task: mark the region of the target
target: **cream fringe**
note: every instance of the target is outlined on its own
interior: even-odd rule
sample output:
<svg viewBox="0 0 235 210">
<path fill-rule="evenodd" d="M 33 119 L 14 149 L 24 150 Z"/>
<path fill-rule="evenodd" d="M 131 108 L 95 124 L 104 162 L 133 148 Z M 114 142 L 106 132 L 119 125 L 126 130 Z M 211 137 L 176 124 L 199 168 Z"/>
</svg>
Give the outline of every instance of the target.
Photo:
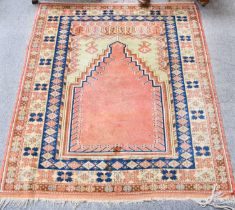
<svg viewBox="0 0 235 210">
<path fill-rule="evenodd" d="M 89 201 L 91 200 L 85 201 L 63 200 L 43 199 L 39 198 L 31 199 L 27 199 L 7 198 L 0 198 L 0 210 L 4 210 L 7 207 L 17 207 L 21 209 L 34 209 L 39 202 L 44 202 L 48 203 L 51 205 L 53 210 L 56 207 L 60 209 L 62 208 L 67 204 L 69 204 L 73 209 L 77 209 L 78 208 L 80 204 L 88 202 L 99 202 L 97 201 Z M 217 191 L 217 186 L 215 185 L 212 191 L 212 192 L 211 196 L 206 199 L 202 200 L 196 199 L 188 199 L 199 204 L 202 208 L 208 207 L 210 206 L 215 208 L 216 209 L 231 210 L 235 210 L 235 200 L 233 199 L 222 199 L 223 195 L 221 192 Z M 159 200 L 150 199 L 152 200 L 134 201 L 116 201 L 118 202 L 113 201 L 107 202 L 105 201 L 103 202 L 107 204 L 112 203 L 135 203 L 146 202 L 163 201 L 167 201 L 167 199 L 157 199 Z M 187 201 L 187 199 L 184 200 L 180 200 L 168 199 L 170 201 L 176 201 L 180 202 Z"/>
<path fill-rule="evenodd" d="M 233 210 L 235 210 L 235 207 L 233 207 L 235 204 L 235 200 L 222 199 L 223 193 L 216 191 L 217 187 L 217 185 L 214 185 L 211 196 L 208 198 L 207 199 L 198 201 L 199 200 L 193 200 L 196 202 L 202 207 L 205 207 L 203 208 L 210 206 L 215 208 L 216 209 Z"/>
</svg>

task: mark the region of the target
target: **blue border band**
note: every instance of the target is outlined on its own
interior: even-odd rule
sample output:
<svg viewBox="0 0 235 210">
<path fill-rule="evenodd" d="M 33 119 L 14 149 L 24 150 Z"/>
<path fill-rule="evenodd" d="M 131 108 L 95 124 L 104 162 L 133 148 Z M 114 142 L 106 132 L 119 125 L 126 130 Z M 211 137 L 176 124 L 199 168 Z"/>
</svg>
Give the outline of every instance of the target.
<svg viewBox="0 0 235 210">
<path fill-rule="evenodd" d="M 154 169 L 163 168 L 186 169 L 194 169 L 195 167 L 194 157 L 191 133 L 190 123 L 185 86 L 182 68 L 181 54 L 180 50 L 175 16 L 118 16 L 112 15 L 106 16 L 69 16 L 67 17 L 61 16 L 58 31 L 57 37 L 51 77 L 45 118 L 39 163 L 39 169 L 47 169 L 70 170 L 86 171 L 109 170 L 117 171 L 120 170 L 131 170 Z M 165 21 L 166 34 L 169 57 L 171 82 L 173 93 L 173 100 L 175 112 L 177 140 L 178 145 L 176 149 L 178 156 L 177 158 L 165 158 L 165 157 L 146 159 L 133 159 L 113 158 L 109 160 L 98 160 L 92 159 L 80 160 L 75 158 L 67 159 L 68 160 L 54 158 L 58 154 L 57 145 L 57 140 L 59 124 L 60 110 L 63 83 L 66 64 L 66 60 L 68 47 L 69 33 L 72 21 L 152 21 Z M 184 133 L 178 129 L 182 126 L 178 121 L 181 117 L 179 115 L 179 111 L 183 111 L 186 113 L 183 117 L 186 122 L 184 125 L 187 129 Z M 61 40 L 66 41 L 66 47 L 64 50 L 64 54 L 58 54 L 58 45 Z M 52 146 L 54 148 L 49 153 L 54 157 L 46 159 L 43 155 L 48 152 L 43 149 L 48 145 Z M 178 73 L 174 71 L 172 60 L 172 54 L 177 58 L 179 66 Z M 51 98 L 57 98 L 58 102 L 55 104 L 57 108 L 52 112 L 49 108 Z M 55 116 L 56 126 L 51 127 L 46 124 L 51 120 L 48 115 L 53 113 Z M 177 95 L 181 95 L 184 98 L 180 101 L 186 105 L 182 108 L 177 106 L 178 102 L 176 98 Z M 61 83 L 57 84 L 61 88 L 54 90 L 53 87 L 53 80 L 61 78 Z M 171 46 L 173 38 L 176 45 L 177 53 L 173 52 Z M 62 68 L 56 65 L 59 56 L 64 58 L 59 60 L 63 62 Z M 68 165 L 73 162 L 80 164 L 76 169 L 72 168 Z M 180 77 L 181 88 L 176 85 L 179 81 L 175 82 L 174 76 Z M 188 149 L 184 150 L 181 146 L 184 141 L 188 143 L 189 147 Z M 108 167 L 106 170 L 98 166 L 101 163 L 105 163 Z M 149 162 L 149 167 L 141 167 L 141 162 Z M 117 169 L 112 165 L 117 162 L 121 164 L 121 168 Z M 59 162 L 64 163 L 64 167 L 58 168 L 55 164 Z M 164 162 L 163 166 L 159 167 L 157 163 L 159 161 Z M 179 94 L 175 90 L 181 89 L 183 92 Z M 172 165 L 173 161 L 178 164 L 174 167 Z M 61 35 L 66 36 L 66 38 L 61 39 Z M 50 141 L 44 141 L 50 137 Z M 62 24 L 64 20 L 67 24 Z M 88 163 L 91 167 L 86 167 Z M 135 162 L 134 167 L 131 163 Z M 43 164 L 46 162 L 50 164 Z M 187 153 L 185 157 L 183 155 Z M 170 21 L 174 23 L 169 23 Z"/>
</svg>

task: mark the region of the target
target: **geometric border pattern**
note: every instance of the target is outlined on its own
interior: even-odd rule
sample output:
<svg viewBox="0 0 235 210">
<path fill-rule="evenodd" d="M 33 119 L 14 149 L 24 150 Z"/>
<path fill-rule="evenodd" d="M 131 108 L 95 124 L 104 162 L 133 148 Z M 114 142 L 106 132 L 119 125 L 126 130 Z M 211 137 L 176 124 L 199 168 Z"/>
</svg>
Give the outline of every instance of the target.
<svg viewBox="0 0 235 210">
<path fill-rule="evenodd" d="M 7 149 L 1 175 L 1 197 L 59 199 L 74 200 L 131 200 L 135 199 L 176 198 L 184 199 L 191 198 L 203 198 L 210 195 L 213 188 L 217 184 L 217 190 L 222 193 L 223 197 L 230 197 L 234 196 L 235 185 L 225 137 L 209 59 L 199 12 L 195 5 L 191 3 L 170 3 L 168 4 L 154 4 L 150 6 L 150 10 L 140 8 L 136 5 L 110 4 L 44 4 L 40 5 L 35 23 L 23 74 L 9 134 Z M 57 130 L 61 135 L 61 128 L 57 118 L 62 117 L 64 104 L 60 97 L 62 82 L 75 81 L 66 75 L 67 65 L 71 64 L 67 59 L 66 52 L 72 52 L 68 48 L 68 41 L 70 22 L 81 20 L 85 23 L 89 19 L 94 19 L 91 23 L 111 19 L 116 22 L 132 20 L 139 21 L 159 21 L 163 33 L 159 37 L 157 44 L 164 54 L 154 62 L 149 62 L 143 55 L 139 56 L 150 65 L 159 65 L 167 75 L 164 79 L 174 99 L 169 103 L 172 114 L 172 123 L 173 131 L 177 130 L 177 142 L 173 139 L 173 146 L 178 146 L 167 156 L 141 156 L 129 161 L 126 157 L 106 160 L 105 157 L 89 158 L 70 158 L 60 153 L 61 139 L 56 136 Z M 85 72 L 86 67 L 83 66 L 77 73 Z M 143 70 L 147 67 L 141 61 Z M 129 48 L 125 53 L 130 57 Z M 154 76 L 158 75 L 158 71 L 153 71 Z M 162 27 L 162 23 L 166 25 L 166 29 Z M 76 61 L 83 57 L 79 55 Z M 134 49 L 134 53 L 139 51 Z"/>
</svg>

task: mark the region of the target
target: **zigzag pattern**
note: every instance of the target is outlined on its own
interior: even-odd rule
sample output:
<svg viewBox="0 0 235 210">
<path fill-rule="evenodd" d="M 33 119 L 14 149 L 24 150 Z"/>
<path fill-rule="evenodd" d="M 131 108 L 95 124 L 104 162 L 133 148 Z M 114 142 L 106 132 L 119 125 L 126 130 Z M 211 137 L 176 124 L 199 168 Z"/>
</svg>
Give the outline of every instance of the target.
<svg viewBox="0 0 235 210">
<path fill-rule="evenodd" d="M 126 58 L 130 59 L 130 63 L 134 63 L 138 68 L 139 71 L 142 72 L 142 75 L 147 77 L 148 81 L 150 81 L 153 87 L 158 87 L 155 83 L 153 79 L 150 78 L 155 76 L 153 74 L 150 70 L 144 63 L 142 59 L 137 57 L 135 54 L 131 54 L 131 53 L 128 49 L 127 51 L 126 45 L 118 41 L 115 42 L 109 45 L 109 48 L 102 54 L 104 55 L 99 55 L 99 57 L 92 62 L 86 70 L 87 71 L 83 72 L 81 78 L 85 78 L 80 81 L 82 82 L 81 87 L 83 87 L 84 83 L 87 82 L 88 82 L 88 78 L 93 78 L 93 74 L 99 67 L 102 68 L 102 63 L 107 64 L 106 60 L 110 59 L 110 55 L 112 54 L 112 45 L 119 43 L 123 45 L 124 45 L 123 51 L 126 57 Z M 88 74 L 89 70 L 91 72 Z M 149 75 L 150 73 L 151 75 L 151 76 Z"/>
<path fill-rule="evenodd" d="M 95 73 L 100 69 L 104 70 L 107 65 L 113 60 L 111 56 L 113 51 L 113 46 L 118 45 L 123 45 L 123 53 L 128 61 L 129 62 L 128 66 L 135 68 L 136 72 L 136 66 L 139 72 L 141 77 L 143 76 L 147 78 L 147 81 L 150 81 L 152 86 L 156 88 L 154 98 L 154 126 L 155 140 L 152 144 L 145 147 L 146 148 L 135 147 L 131 145 L 122 148 L 122 152 L 130 152 L 128 151 L 137 152 L 162 152 L 166 151 L 166 137 L 164 127 L 164 121 L 162 101 L 162 95 L 161 86 L 155 84 L 154 80 L 150 78 L 154 74 L 149 75 L 142 67 L 143 65 L 147 68 L 142 60 L 139 63 L 137 58 L 133 59 L 129 50 L 127 53 L 126 45 L 122 43 L 117 41 L 109 45 L 108 49 L 101 55 L 90 64 L 86 71 L 81 74 L 83 79 L 79 79 L 80 88 L 83 88 L 85 83 L 89 83 L 90 78 L 95 78 Z M 113 152 L 113 148 L 109 148 L 104 145 L 100 147 L 93 148 L 89 148 L 89 146 L 83 146 L 81 147 L 79 139 L 79 125 L 80 121 L 79 117 L 79 109 L 81 108 L 78 102 L 82 99 L 77 93 L 79 88 L 74 88 L 73 105 L 72 112 L 74 113 L 71 118 L 70 141 L 70 152 L 82 153 L 109 152 Z M 91 70 L 88 70 L 90 66 Z"/>
</svg>

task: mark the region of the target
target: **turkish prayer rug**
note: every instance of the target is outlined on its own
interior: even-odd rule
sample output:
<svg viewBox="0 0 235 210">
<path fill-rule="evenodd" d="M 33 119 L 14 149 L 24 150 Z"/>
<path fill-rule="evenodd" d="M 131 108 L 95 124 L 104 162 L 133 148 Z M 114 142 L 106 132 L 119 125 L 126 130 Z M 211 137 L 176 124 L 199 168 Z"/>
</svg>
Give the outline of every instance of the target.
<svg viewBox="0 0 235 210">
<path fill-rule="evenodd" d="M 214 187 L 226 197 L 231 197 L 235 189 L 219 110 L 206 46 L 198 10 L 194 3 L 156 4 L 144 9 L 137 5 L 115 4 L 41 4 L 38 11 L 24 69 L 16 107 L 10 131 L 7 151 L 1 177 L 1 197 L 91 200 L 111 200 L 173 198 L 207 198 Z"/>
</svg>

